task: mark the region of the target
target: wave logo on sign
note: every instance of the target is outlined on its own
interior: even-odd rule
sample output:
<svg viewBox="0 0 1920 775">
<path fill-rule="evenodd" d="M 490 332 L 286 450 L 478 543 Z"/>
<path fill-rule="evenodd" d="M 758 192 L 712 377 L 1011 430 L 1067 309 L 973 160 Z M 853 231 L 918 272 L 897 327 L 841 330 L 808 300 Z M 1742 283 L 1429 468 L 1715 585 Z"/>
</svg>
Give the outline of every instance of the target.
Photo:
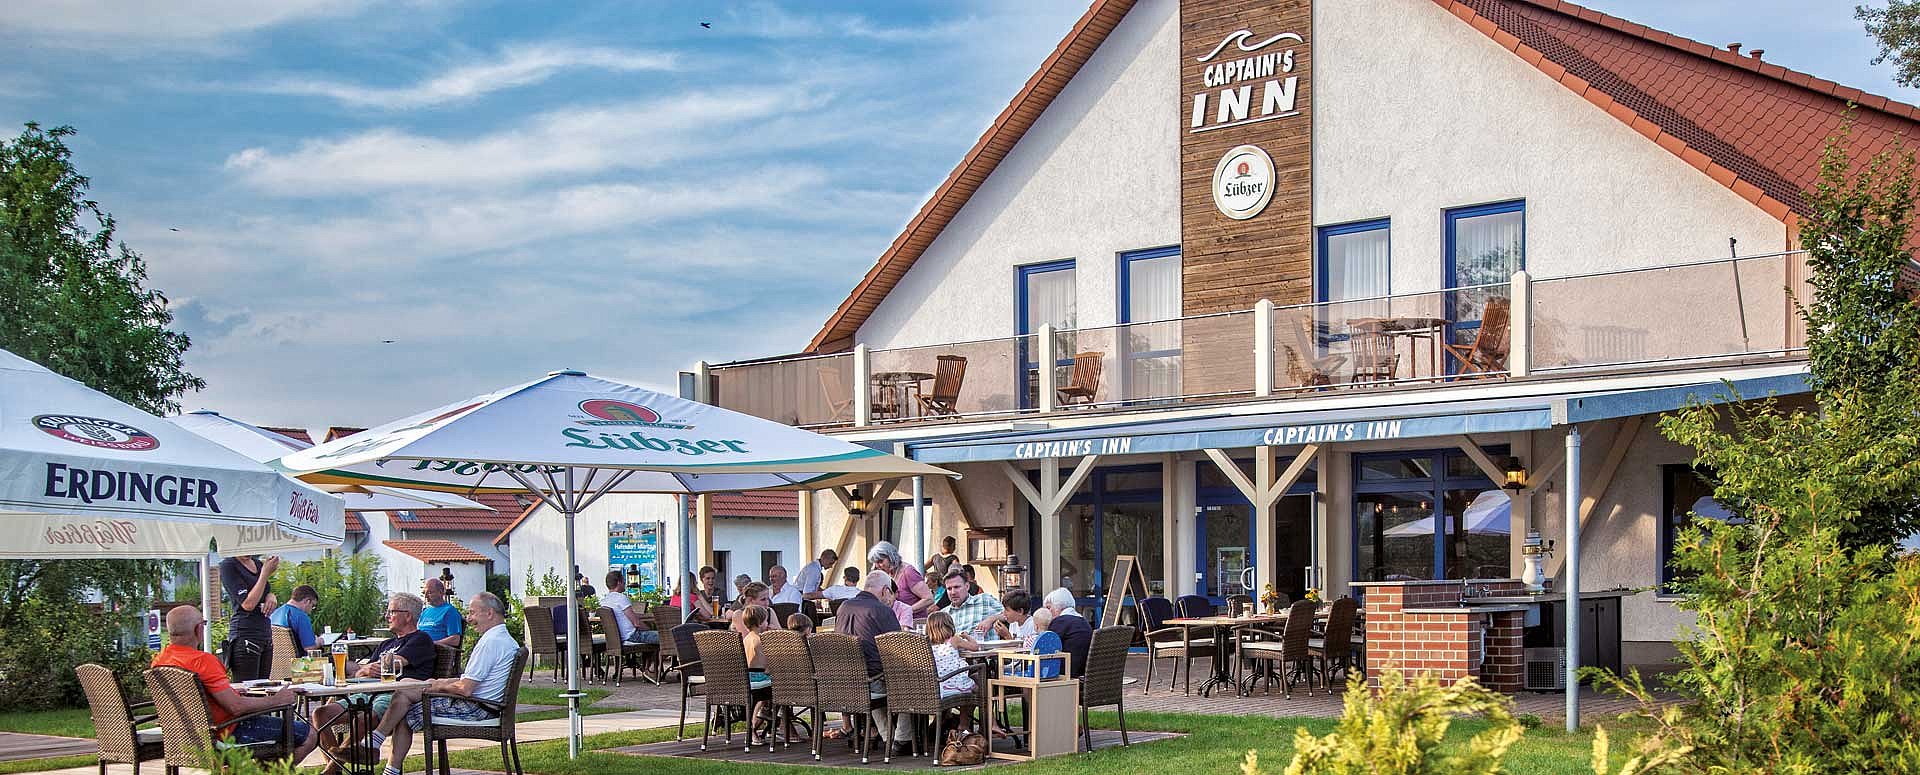
<svg viewBox="0 0 1920 775">
<path fill-rule="evenodd" d="M 1250 53 L 1258 51 L 1283 40 L 1299 43 L 1303 43 L 1304 39 L 1300 34 L 1290 32 L 1280 33 L 1260 42 L 1248 46 L 1247 41 L 1255 34 L 1249 29 L 1240 29 L 1229 34 L 1207 54 L 1194 60 L 1202 63 L 1210 61 L 1217 56 L 1229 45 L 1235 45 L 1240 52 Z"/>
<path fill-rule="evenodd" d="M 112 420 L 83 416 L 55 414 L 33 417 L 33 425 L 43 432 L 70 442 L 94 447 L 127 451 L 148 451 L 159 447 L 159 440 L 151 434 L 139 428 Z"/>
<path fill-rule="evenodd" d="M 591 426 L 625 426 L 658 427 L 676 429 L 690 429 L 694 427 L 688 424 L 663 421 L 658 412 L 642 405 L 611 399 L 591 399 L 580 402 L 578 410 L 595 419 L 576 419 L 575 423 Z"/>
</svg>

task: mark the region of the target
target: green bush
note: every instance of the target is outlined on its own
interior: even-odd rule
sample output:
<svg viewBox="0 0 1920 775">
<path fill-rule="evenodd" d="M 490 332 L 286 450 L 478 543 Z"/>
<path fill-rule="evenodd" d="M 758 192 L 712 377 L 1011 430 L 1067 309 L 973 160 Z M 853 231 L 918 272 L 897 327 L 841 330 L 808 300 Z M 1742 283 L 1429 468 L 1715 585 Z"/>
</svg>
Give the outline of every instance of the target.
<svg viewBox="0 0 1920 775">
<path fill-rule="evenodd" d="M 317 632 L 329 626 L 338 631 L 353 630 L 357 633 L 367 633 L 384 625 L 387 593 L 384 589 L 380 558 L 369 552 L 350 554 L 334 552 L 320 559 L 279 566 L 270 587 L 282 605 L 291 600 L 292 588 L 303 584 L 314 586 L 320 601 L 311 615 Z"/>
<path fill-rule="evenodd" d="M 1304 728 L 1296 728 L 1294 758 L 1284 772 L 1288 775 L 1491 775 L 1502 772 L 1501 759 L 1522 734 L 1521 725 L 1512 717 L 1510 698 L 1482 687 L 1470 677 L 1445 686 L 1435 677 L 1422 673 L 1409 682 L 1395 669 L 1382 673 L 1378 693 L 1370 691 L 1364 678 L 1354 674 L 1344 695 L 1344 711 L 1335 732 L 1317 738 Z M 1469 740 L 1464 750 L 1441 751 L 1441 743 L 1455 717 L 1481 713 L 1490 723 L 1489 728 Z M 1243 775 L 1258 775 L 1257 751 L 1250 751 L 1242 768 Z"/>
</svg>

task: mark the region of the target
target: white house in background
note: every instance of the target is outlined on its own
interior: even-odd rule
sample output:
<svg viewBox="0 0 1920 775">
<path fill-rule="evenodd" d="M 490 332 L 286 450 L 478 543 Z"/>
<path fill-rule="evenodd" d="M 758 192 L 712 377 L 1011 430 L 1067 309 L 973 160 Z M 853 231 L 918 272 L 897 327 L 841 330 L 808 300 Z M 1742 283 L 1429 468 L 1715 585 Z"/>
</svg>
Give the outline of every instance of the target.
<svg viewBox="0 0 1920 775">
<path fill-rule="evenodd" d="M 797 497 L 792 493 L 772 492 L 713 495 L 715 565 L 727 578 L 744 572 L 760 580 L 768 567 L 779 563 L 794 573 L 811 558 L 800 557 L 797 524 Z M 603 497 L 575 518 L 576 563 L 597 588 L 609 567 L 609 537 L 620 525 L 651 523 L 661 535 L 658 572 L 666 579 L 683 578 L 680 548 L 680 520 L 684 518 L 679 499 L 669 495 L 613 494 Z M 517 596 L 524 596 L 529 570 L 537 580 L 550 571 L 565 575 L 564 518 L 543 504 L 536 504 L 499 532 L 494 542 L 510 546 L 512 591 Z"/>
<path fill-rule="evenodd" d="M 384 589 L 395 592 L 404 591 L 417 593 L 426 578 L 442 576 L 443 570 L 452 570 L 454 595 L 464 598 L 485 589 L 486 577 L 494 566 L 492 559 L 453 542 L 439 539 L 419 540 L 384 540 L 377 550 L 382 558 L 382 571 L 385 576 Z"/>
</svg>

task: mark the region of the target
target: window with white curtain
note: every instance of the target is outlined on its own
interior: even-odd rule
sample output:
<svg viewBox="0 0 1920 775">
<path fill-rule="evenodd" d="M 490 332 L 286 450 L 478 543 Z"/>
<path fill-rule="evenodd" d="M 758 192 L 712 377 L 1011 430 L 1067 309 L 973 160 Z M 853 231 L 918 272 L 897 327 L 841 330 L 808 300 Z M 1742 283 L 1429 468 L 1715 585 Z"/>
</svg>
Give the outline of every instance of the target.
<svg viewBox="0 0 1920 775">
<path fill-rule="evenodd" d="M 1124 341 L 1126 364 L 1124 394 L 1128 400 L 1150 400 L 1176 397 L 1181 394 L 1181 343 L 1178 319 L 1181 315 L 1181 260 L 1178 246 L 1121 253 L 1120 258 L 1122 277 L 1121 322 L 1126 324 Z"/>
<path fill-rule="evenodd" d="M 1508 296 L 1506 284 L 1514 273 L 1525 267 L 1525 233 L 1524 200 L 1451 209 L 1446 214 L 1446 277 L 1448 289 L 1499 284 L 1495 287 L 1452 293 L 1449 301 L 1453 341 L 1460 343 L 1470 342 L 1477 333 L 1487 300 Z"/>
<path fill-rule="evenodd" d="M 1070 259 L 1019 267 L 1017 292 L 1019 306 L 1018 335 L 1034 334 L 1042 325 L 1051 325 L 1055 331 L 1054 348 L 1057 366 L 1064 364 L 1070 366 L 1075 352 L 1075 338 L 1072 330 L 1077 327 L 1076 274 L 1074 261 Z M 1028 386 L 1024 406 L 1034 406 L 1038 382 L 1037 348 L 1023 346 L 1022 360 Z"/>
<path fill-rule="evenodd" d="M 1390 271 L 1389 220 L 1381 219 L 1320 228 L 1321 273 L 1317 289 L 1319 301 L 1336 302 L 1382 297 L 1390 294 Z"/>
</svg>

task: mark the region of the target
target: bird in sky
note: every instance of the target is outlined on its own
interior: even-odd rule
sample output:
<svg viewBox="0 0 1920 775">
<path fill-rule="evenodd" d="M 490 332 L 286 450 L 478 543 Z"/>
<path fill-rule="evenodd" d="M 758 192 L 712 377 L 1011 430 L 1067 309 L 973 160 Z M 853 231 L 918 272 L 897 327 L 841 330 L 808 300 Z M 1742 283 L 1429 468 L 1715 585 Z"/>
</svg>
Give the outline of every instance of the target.
<svg viewBox="0 0 1920 775">
<path fill-rule="evenodd" d="M 702 28 L 709 29 L 713 28 L 711 22 L 706 22 L 704 21 L 699 23 Z"/>
<path fill-rule="evenodd" d="M 398 340 L 386 339 L 381 341 L 384 344 L 389 344 L 394 343 Z"/>
</svg>

